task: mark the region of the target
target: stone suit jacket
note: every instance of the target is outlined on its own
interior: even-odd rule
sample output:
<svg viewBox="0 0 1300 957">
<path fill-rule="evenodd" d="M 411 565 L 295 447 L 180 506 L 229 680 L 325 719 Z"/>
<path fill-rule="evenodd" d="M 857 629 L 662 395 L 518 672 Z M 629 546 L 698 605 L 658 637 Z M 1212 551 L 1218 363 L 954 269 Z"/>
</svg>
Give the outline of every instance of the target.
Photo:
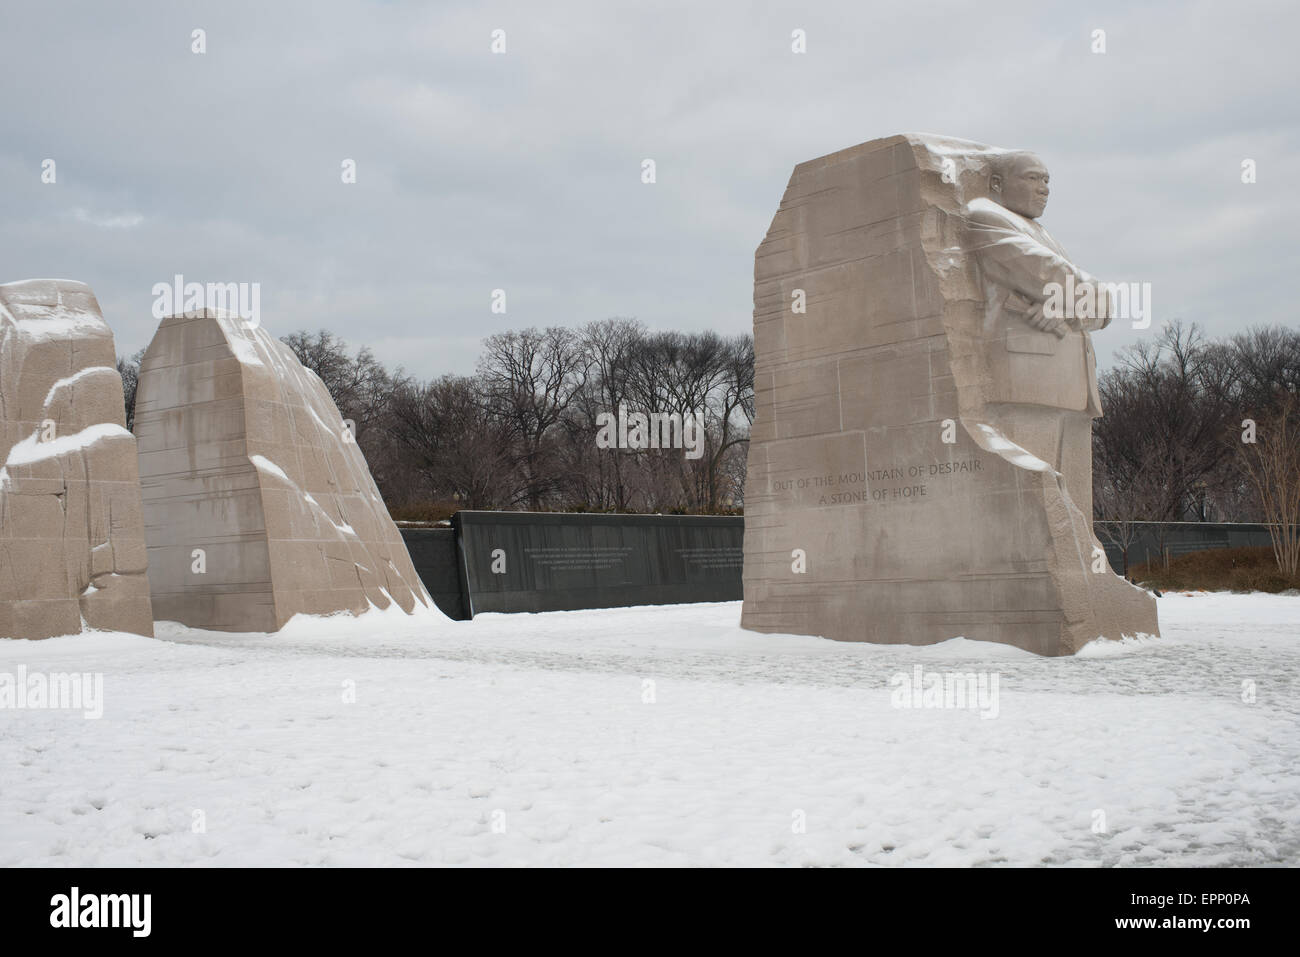
<svg viewBox="0 0 1300 957">
<path fill-rule="evenodd" d="M 983 333 L 991 390 L 987 401 L 1047 406 L 1100 416 L 1102 412 L 1097 387 L 1094 353 L 1087 330 L 1103 328 L 1110 323 L 1109 306 L 1103 293 L 1098 295 L 1098 319 L 1066 319 L 1070 327 L 1063 338 L 1034 328 L 1025 320 L 1028 312 L 1045 301 L 1047 283 L 1058 283 L 1064 288 L 1072 275 L 1074 286 L 1096 280 L 1071 262 L 1062 248 L 1040 224 L 1011 211 L 987 198 L 971 201 L 965 209 L 967 247 L 978 263 L 986 304 Z"/>
</svg>

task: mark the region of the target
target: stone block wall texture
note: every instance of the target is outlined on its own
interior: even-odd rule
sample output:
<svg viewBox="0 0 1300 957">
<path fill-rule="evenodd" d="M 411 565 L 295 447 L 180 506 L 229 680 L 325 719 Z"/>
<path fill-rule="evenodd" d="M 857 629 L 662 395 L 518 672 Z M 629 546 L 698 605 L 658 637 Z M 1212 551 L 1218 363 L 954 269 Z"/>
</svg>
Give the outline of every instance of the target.
<svg viewBox="0 0 1300 957">
<path fill-rule="evenodd" d="M 276 631 L 295 614 L 357 613 L 395 603 L 408 613 L 427 612 L 434 607 L 415 570 L 401 536 L 385 508 L 363 456 L 321 380 L 301 364 L 291 350 L 260 327 L 221 311 L 203 310 L 165 319 L 147 350 L 140 369 L 135 424 L 138 440 L 150 577 L 156 618 L 208 629 L 235 631 Z"/>
<path fill-rule="evenodd" d="M 1007 643 L 1044 655 L 1071 654 L 1092 639 L 1158 631 L 1154 599 L 1109 571 L 1093 573 L 1095 540 L 1090 519 L 1069 496 L 1069 484 L 1005 437 L 993 401 L 1003 394 L 1007 370 L 989 344 L 985 287 L 974 258 L 965 253 L 964 205 L 987 189 L 991 146 L 922 134 L 883 138 L 797 165 L 755 260 L 754 310 L 756 415 L 749 452 L 745 500 L 743 627 L 761 632 L 821 635 L 832 639 L 924 645 L 956 637 Z M 955 443 L 942 442 L 943 422 L 955 424 Z M 806 313 L 792 310 L 799 289 L 806 298 Z"/>
<path fill-rule="evenodd" d="M 153 634 L 135 440 L 125 426 L 122 380 L 117 371 L 113 336 L 88 285 L 66 280 L 31 280 L 0 285 L 0 638 L 41 638 L 74 633 L 90 628 Z"/>
</svg>

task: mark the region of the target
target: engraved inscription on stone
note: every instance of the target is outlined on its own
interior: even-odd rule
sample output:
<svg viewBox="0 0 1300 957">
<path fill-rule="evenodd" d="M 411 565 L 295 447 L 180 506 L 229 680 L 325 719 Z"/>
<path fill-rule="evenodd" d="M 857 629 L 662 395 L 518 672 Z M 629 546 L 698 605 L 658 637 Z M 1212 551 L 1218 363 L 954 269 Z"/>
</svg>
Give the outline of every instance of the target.
<svg viewBox="0 0 1300 957">
<path fill-rule="evenodd" d="M 524 548 L 525 555 L 538 567 L 560 571 L 601 570 L 622 566 L 632 551 L 632 546 L 549 546 Z"/>
<path fill-rule="evenodd" d="M 819 491 L 816 504 L 820 506 L 861 503 L 913 502 L 922 500 L 931 493 L 930 482 L 947 478 L 968 476 L 981 470 L 984 465 L 978 457 L 972 457 L 962 461 L 892 466 L 864 471 L 819 475 L 809 475 L 773 480 L 769 486 L 773 493 L 810 489 Z"/>
<path fill-rule="evenodd" d="M 688 567 L 707 568 L 738 568 L 743 566 L 743 548 L 732 546 L 697 546 L 677 549 L 676 553 L 682 557 Z"/>
</svg>

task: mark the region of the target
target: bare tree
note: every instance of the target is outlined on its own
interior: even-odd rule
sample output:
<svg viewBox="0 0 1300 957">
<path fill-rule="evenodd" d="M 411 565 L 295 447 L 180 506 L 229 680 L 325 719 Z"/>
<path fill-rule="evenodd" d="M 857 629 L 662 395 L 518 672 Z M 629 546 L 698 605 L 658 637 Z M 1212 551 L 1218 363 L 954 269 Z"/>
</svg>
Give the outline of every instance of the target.
<svg viewBox="0 0 1300 957">
<path fill-rule="evenodd" d="M 503 426 L 488 414 L 480 399 L 475 382 L 467 377 L 445 376 L 424 385 L 404 384 L 392 396 L 386 429 L 406 452 L 406 461 L 419 472 L 432 496 L 453 499 L 465 508 L 496 508 L 511 504 L 515 485 L 510 474 L 512 456 L 509 437 Z"/>
<path fill-rule="evenodd" d="M 384 413 L 389 398 L 395 389 L 406 381 L 401 369 L 391 374 L 375 358 L 369 348 L 364 346 L 350 356 L 346 342 L 323 329 L 313 335 L 301 330 L 280 338 L 295 354 L 301 363 L 321 379 L 339 410 L 342 418 L 353 421 L 358 436 Z"/>
<path fill-rule="evenodd" d="M 392 394 L 409 382 L 400 368 L 390 373 L 373 355 L 368 347 L 360 347 L 352 354 L 347 342 L 326 330 L 310 333 L 301 330 L 281 338 L 304 366 L 319 377 L 336 405 L 341 419 L 350 424 L 355 439 L 364 454 L 377 485 L 389 506 L 405 504 L 422 493 L 411 481 L 412 477 L 399 449 L 394 448 L 390 431 L 386 427 L 386 419 Z"/>
<path fill-rule="evenodd" d="M 1259 409 L 1268 407 L 1280 396 L 1286 394 L 1300 394 L 1300 331 L 1281 327 L 1255 327 L 1235 336 L 1222 348 L 1231 367 L 1231 375 L 1236 386 L 1235 397 L 1247 408 Z"/>
<path fill-rule="evenodd" d="M 552 463 L 556 458 L 557 428 L 569 407 L 586 383 L 588 362 L 575 333 L 559 326 L 542 330 L 530 329 L 500 333 L 486 338 L 478 369 L 482 397 L 489 415 L 505 427 L 513 442 L 514 462 L 523 478 L 521 497 L 531 510 L 539 510 L 560 481 Z"/>
<path fill-rule="evenodd" d="M 719 433 L 718 438 L 708 462 L 706 507 L 710 511 L 717 511 L 724 491 L 732 502 L 743 499 L 744 454 L 747 450 L 754 414 L 754 348 L 752 335 L 741 335 L 725 341 L 715 416 Z M 742 460 L 737 488 L 735 459 Z"/>
<path fill-rule="evenodd" d="M 1164 502 L 1164 477 L 1157 448 L 1147 446 L 1140 454 L 1136 469 L 1129 471 L 1120 468 L 1112 469 L 1103 451 L 1094 466 L 1093 489 L 1094 525 L 1101 538 L 1121 550 L 1122 577 L 1128 578 L 1131 547 L 1135 544 L 1144 528 L 1151 527 L 1157 531 L 1159 547 L 1163 555 L 1165 522 L 1153 517 L 1160 515 Z"/>
<path fill-rule="evenodd" d="M 1148 503 L 1151 522 L 1176 522 L 1190 516 L 1203 520 L 1209 479 L 1219 472 L 1228 454 L 1222 440 L 1226 423 L 1232 419 L 1232 389 L 1226 384 L 1231 372 L 1204 340 L 1198 328 L 1177 322 L 1167 325 L 1155 342 L 1142 342 L 1121 352 L 1119 367 L 1102 376 L 1099 383 L 1105 415 L 1094 424 L 1094 453 L 1120 488 L 1135 488 L 1139 483 L 1138 472 L 1159 472 L 1159 500 Z"/>
<path fill-rule="evenodd" d="M 613 318 L 590 323 L 580 331 L 580 342 L 589 370 L 586 386 L 577 396 L 575 414 L 566 421 L 572 455 L 568 475 L 575 481 L 577 501 L 593 507 L 626 511 L 630 504 L 630 490 L 624 474 L 627 456 L 618 448 L 600 449 L 595 446 L 598 417 L 603 414 L 618 415 L 619 408 L 628 401 L 631 388 L 630 379 L 633 357 L 646 332 L 643 324 L 634 319 Z"/>
<path fill-rule="evenodd" d="M 1294 393 L 1280 393 L 1272 404 L 1275 410 L 1255 425 L 1254 436 L 1244 429 L 1238 452 L 1239 461 L 1257 492 L 1265 520 L 1268 524 L 1277 566 L 1283 575 L 1294 580 L 1300 563 L 1300 401 Z"/>
<path fill-rule="evenodd" d="M 125 417 L 125 426 L 129 431 L 133 431 L 137 390 L 140 366 L 146 350 L 142 349 L 129 357 L 117 357 L 116 366 L 118 372 L 122 379 Z"/>
</svg>

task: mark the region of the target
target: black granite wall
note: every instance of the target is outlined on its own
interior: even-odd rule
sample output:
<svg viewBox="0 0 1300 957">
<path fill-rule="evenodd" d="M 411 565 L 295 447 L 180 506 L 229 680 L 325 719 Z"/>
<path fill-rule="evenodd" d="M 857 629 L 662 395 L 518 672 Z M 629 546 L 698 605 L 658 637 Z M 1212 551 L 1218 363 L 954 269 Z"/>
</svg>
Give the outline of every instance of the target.
<svg viewBox="0 0 1300 957">
<path fill-rule="evenodd" d="M 743 518 L 729 517 L 461 511 L 453 517 L 451 529 L 401 529 L 416 568 L 440 608 L 452 618 L 467 618 L 483 612 L 530 612 L 639 605 L 740 600 L 743 596 L 741 583 Z"/>
<path fill-rule="evenodd" d="M 415 568 L 438 608 L 451 619 L 460 620 L 470 618 L 464 599 L 459 572 L 458 548 L 455 529 L 447 527 L 435 528 L 401 528 L 400 530 Z"/>
</svg>

